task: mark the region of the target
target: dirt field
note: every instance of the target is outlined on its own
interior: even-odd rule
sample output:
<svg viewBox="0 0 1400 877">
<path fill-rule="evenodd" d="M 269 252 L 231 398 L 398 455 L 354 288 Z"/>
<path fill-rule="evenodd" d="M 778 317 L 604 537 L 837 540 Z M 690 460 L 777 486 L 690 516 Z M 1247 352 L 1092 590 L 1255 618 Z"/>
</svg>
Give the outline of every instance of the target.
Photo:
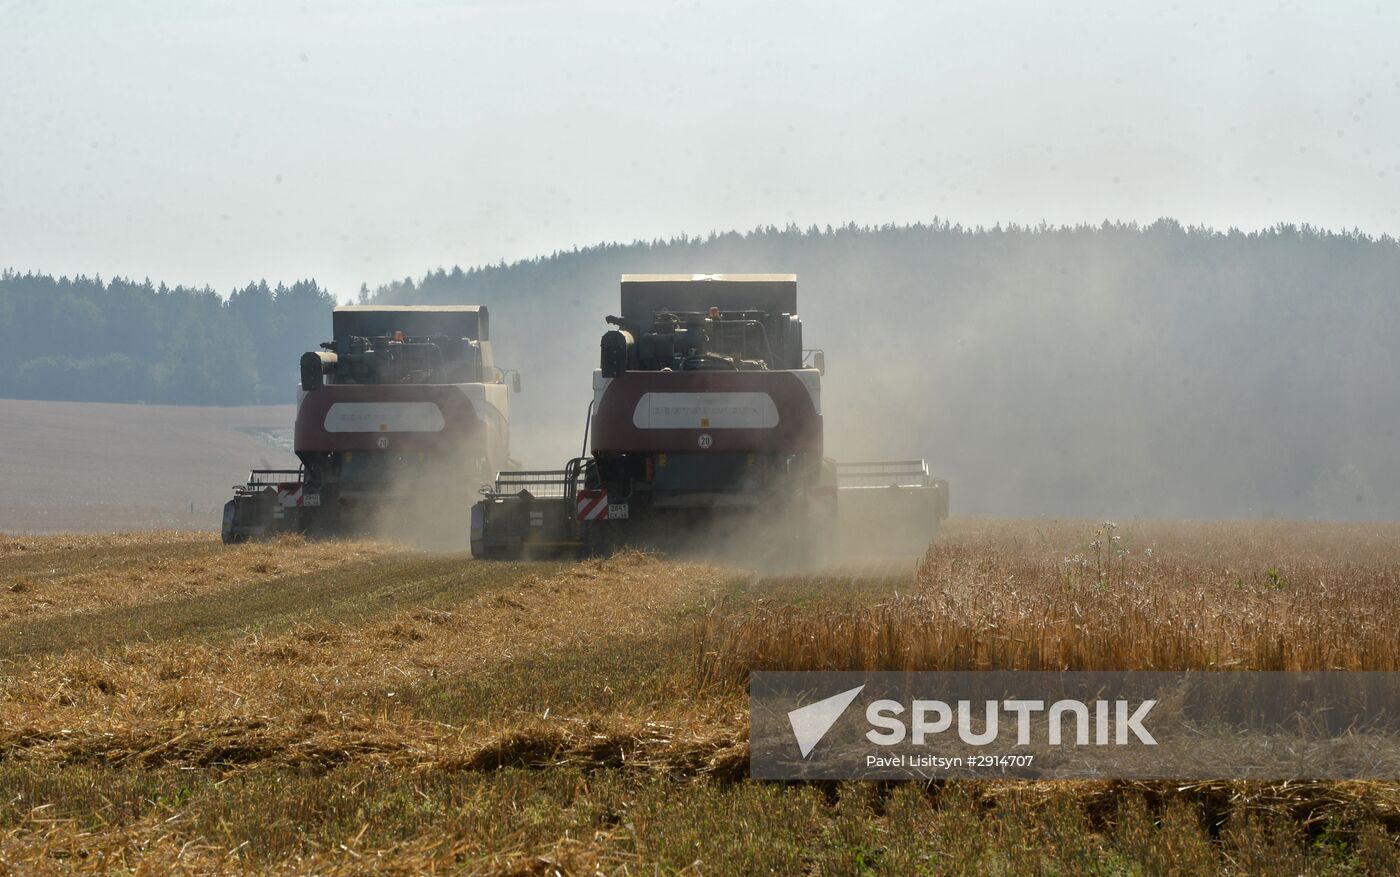
<svg viewBox="0 0 1400 877">
<path fill-rule="evenodd" d="M 746 672 L 757 667 L 1011 667 L 1080 666 L 1400 669 L 1394 633 L 1400 620 L 1400 525 L 1148 524 L 1109 528 L 1084 522 L 955 521 L 922 562 L 781 577 L 633 554 L 571 564 L 490 563 L 359 542 L 222 547 L 211 533 L 5 537 L 0 550 L 0 872 L 63 873 L 71 871 L 564 874 L 913 873 L 1210 874 L 1394 873 L 1400 865 L 1400 784 L 1104 783 L 782 784 L 747 781 Z"/>
<path fill-rule="evenodd" d="M 270 431 L 291 429 L 294 406 L 204 407 L 0 400 L 0 532 L 94 532 L 178 527 L 217 530 L 221 507 L 251 468 L 296 468 L 293 454 L 264 438 Z"/>
</svg>

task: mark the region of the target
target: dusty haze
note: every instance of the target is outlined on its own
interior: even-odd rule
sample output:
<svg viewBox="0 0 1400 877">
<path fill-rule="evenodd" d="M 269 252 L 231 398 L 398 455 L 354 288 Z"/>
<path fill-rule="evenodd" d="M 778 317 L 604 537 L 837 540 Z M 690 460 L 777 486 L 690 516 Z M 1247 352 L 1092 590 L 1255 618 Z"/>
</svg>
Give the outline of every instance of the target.
<svg viewBox="0 0 1400 877">
<path fill-rule="evenodd" d="M 1146 227 L 1123 225 L 972 230 L 939 223 L 903 228 L 779 229 L 649 245 L 603 247 L 501 268 L 438 275 L 381 290 L 383 301 L 478 301 L 490 304 L 497 361 L 524 370 L 525 392 L 512 398 L 515 454 L 533 466 L 556 466 L 579 452 L 604 315 L 617 310 L 621 272 L 797 272 L 805 345 L 826 349 L 828 371 L 822 390 L 828 454 L 839 459 L 925 457 L 951 484 L 955 514 L 1370 520 L 1400 518 L 1400 470 L 1395 465 L 1395 436 L 1400 434 L 1400 351 L 1392 341 L 1399 326 L 1400 248 L 1395 242 L 1286 226 L 1256 234 L 1189 229 L 1166 219 Z"/>
<path fill-rule="evenodd" d="M 1400 231 L 1400 7 L 1382 3 L 1064 3 L 592 2 L 250 2 L 229 6 L 134 0 L 119 4 L 5 3 L 0 53 L 0 266 L 60 273 L 120 274 L 229 290 L 252 279 L 317 278 L 343 300 L 358 289 L 435 267 L 494 263 L 591 243 L 777 224 L 910 222 L 942 215 L 967 223 L 1176 219 L 1220 227 L 1258 228 L 1282 220 L 1383 233 Z"/>
<path fill-rule="evenodd" d="M 808 343 L 828 350 L 827 449 L 838 458 L 924 456 L 951 482 L 956 513 L 1111 516 L 1372 519 L 1400 517 L 1395 295 L 1400 224 L 1400 8 L 1383 4 L 1048 4 L 515 2 L 285 5 L 262 0 L 218 10 L 161 0 L 102 7 L 63 3 L 7 4 L 0 41 L 0 268 L 139 277 L 229 291 L 252 280 L 314 278 L 342 301 L 383 287 L 378 301 L 453 301 L 491 305 L 501 363 L 525 372 L 526 394 L 514 398 L 516 457 L 550 467 L 579 452 L 601 317 L 616 305 L 618 274 L 643 271 L 798 272 Z M 73 333 L 90 309 L 79 301 L 59 326 L 24 326 L 0 301 L 0 323 L 70 359 L 99 355 Z M 213 374 L 237 344 L 207 344 L 179 329 L 155 343 L 168 361 L 191 346 Z M 405 299 L 399 279 L 449 265 L 494 266 Z M 295 351 L 283 376 L 259 373 L 258 401 L 294 399 Z M 80 463 L 142 481 L 146 470 L 85 455 Z M 927 224 L 937 216 L 993 230 L 981 237 Z M 246 467 L 220 456 L 213 480 L 232 483 Z M 600 241 L 659 240 L 691 235 L 667 246 L 587 246 Z M 1069 232 L 1000 234 L 1002 222 Z M 55 469 L 81 488 L 84 470 L 63 459 Z M 1318 236 L 1279 222 L 1361 233 Z M 877 233 L 842 233 L 849 221 L 881 227 Z M 710 230 L 771 228 L 743 239 Z M 1134 226 L 1093 233 L 1106 218 Z"/>
</svg>

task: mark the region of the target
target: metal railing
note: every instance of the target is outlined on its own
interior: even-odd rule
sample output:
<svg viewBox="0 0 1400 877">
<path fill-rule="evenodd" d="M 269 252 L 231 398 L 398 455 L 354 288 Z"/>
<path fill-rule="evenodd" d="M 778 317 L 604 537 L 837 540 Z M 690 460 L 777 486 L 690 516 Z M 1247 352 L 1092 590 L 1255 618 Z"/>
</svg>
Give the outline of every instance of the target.
<svg viewBox="0 0 1400 877">
<path fill-rule="evenodd" d="M 567 480 L 565 470 L 531 470 L 501 471 L 497 475 L 492 493 L 506 495 L 518 494 L 521 490 L 526 490 L 532 495 L 538 497 L 564 497 Z"/>
<path fill-rule="evenodd" d="M 912 460 L 836 463 L 838 487 L 845 488 L 926 487 L 933 483 L 926 460 Z"/>
<path fill-rule="evenodd" d="M 583 460 L 571 460 L 565 469 L 547 470 L 507 470 L 498 472 L 494 486 L 488 490 L 492 495 L 516 495 L 522 490 L 528 491 L 531 496 L 545 498 L 554 497 L 572 499 L 583 481 L 586 467 Z"/>
<path fill-rule="evenodd" d="M 251 486 L 273 485 L 291 482 L 302 482 L 305 476 L 302 469 L 268 469 L 266 470 L 251 470 L 247 484 Z"/>
</svg>

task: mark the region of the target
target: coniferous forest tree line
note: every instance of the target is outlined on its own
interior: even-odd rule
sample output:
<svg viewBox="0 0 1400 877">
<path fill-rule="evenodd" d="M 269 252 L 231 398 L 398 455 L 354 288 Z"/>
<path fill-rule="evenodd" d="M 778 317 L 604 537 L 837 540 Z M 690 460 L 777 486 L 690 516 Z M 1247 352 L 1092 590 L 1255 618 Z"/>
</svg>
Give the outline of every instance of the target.
<svg viewBox="0 0 1400 877">
<path fill-rule="evenodd" d="M 0 272 L 0 397 L 55 400 L 222 405 L 257 403 L 288 403 L 295 400 L 296 356 L 327 338 L 334 298 L 311 280 L 273 287 L 262 281 L 231 292 L 227 300 L 208 288 L 169 287 L 124 279 L 70 278 Z"/>
<path fill-rule="evenodd" d="M 362 302 L 488 304 L 497 363 L 524 372 L 525 392 L 511 400 L 515 453 L 531 465 L 552 466 L 579 452 L 603 315 L 616 312 L 618 276 L 624 273 L 796 272 L 807 345 L 827 350 L 823 397 L 828 453 L 839 458 L 924 456 L 951 482 L 958 513 L 1354 519 L 1400 518 L 1400 370 L 1400 245 L 1392 238 L 1285 225 L 1254 232 L 1203 230 L 1164 220 L 1151 224 L 970 228 L 943 222 L 881 227 L 779 228 L 582 248 L 509 264 L 439 270 L 359 292 Z M 0 396 L 217 404 L 290 400 L 297 356 L 325 338 L 332 299 L 314 284 L 248 287 L 225 301 L 212 292 L 8 274 L 0 278 Z"/>
</svg>

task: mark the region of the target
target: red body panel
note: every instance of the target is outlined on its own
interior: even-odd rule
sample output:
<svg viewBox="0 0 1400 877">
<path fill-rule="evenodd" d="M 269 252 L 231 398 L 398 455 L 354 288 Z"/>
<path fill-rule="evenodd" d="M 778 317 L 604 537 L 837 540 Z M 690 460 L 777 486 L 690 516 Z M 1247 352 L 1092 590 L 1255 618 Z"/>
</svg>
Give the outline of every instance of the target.
<svg viewBox="0 0 1400 877">
<path fill-rule="evenodd" d="M 613 379 L 604 392 L 591 424 L 591 449 L 593 453 L 636 453 L 733 452 L 822 453 L 822 421 L 805 386 L 795 373 L 780 371 L 713 371 L 671 372 L 631 371 Z M 778 411 L 778 422 L 772 428 L 639 428 L 634 425 L 634 413 L 645 393 L 767 393 Z M 707 444 L 702 443 L 702 436 L 709 436 Z"/>
<path fill-rule="evenodd" d="M 295 452 L 378 451 L 428 452 L 460 448 L 481 430 L 482 424 L 470 400 L 454 385 L 329 385 L 307 392 L 298 407 L 294 435 Z M 434 403 L 443 417 L 442 430 L 421 432 L 380 430 L 372 425 L 367 431 L 329 432 L 325 425 L 327 414 L 335 403 Z"/>
</svg>

